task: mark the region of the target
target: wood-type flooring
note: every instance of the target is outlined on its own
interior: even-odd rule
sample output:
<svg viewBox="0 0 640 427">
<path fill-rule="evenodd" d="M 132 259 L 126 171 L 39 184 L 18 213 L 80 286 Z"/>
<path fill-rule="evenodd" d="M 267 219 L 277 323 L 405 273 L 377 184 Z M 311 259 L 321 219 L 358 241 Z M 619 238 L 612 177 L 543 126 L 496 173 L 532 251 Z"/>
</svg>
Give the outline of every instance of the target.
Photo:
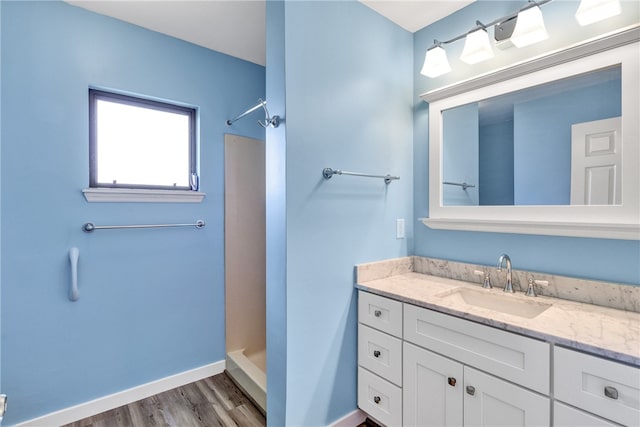
<svg viewBox="0 0 640 427">
<path fill-rule="evenodd" d="M 263 415 L 241 391 L 226 374 L 222 373 L 124 406 L 69 424 L 63 427 L 205 427 L 230 426 L 245 427 L 266 427 L 266 421 Z"/>
</svg>

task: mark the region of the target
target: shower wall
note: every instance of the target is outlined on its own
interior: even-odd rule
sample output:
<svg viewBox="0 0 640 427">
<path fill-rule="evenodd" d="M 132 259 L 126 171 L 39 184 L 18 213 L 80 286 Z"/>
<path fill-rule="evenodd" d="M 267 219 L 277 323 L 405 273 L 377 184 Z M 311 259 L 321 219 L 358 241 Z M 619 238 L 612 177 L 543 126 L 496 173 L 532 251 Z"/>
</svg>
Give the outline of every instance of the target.
<svg viewBox="0 0 640 427">
<path fill-rule="evenodd" d="M 226 312 L 226 339 L 227 353 L 243 350 L 245 356 L 264 372 L 266 368 L 265 359 L 266 338 L 265 247 L 265 178 L 264 141 L 228 134 L 225 137 L 225 290 Z"/>
</svg>

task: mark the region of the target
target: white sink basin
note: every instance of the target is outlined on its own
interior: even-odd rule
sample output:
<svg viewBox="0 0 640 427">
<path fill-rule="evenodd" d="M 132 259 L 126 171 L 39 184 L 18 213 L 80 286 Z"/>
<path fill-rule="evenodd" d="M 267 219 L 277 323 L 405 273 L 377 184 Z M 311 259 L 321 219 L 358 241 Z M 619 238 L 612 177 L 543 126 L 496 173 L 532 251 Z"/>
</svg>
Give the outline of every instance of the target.
<svg viewBox="0 0 640 427">
<path fill-rule="evenodd" d="M 542 313 L 552 306 L 551 304 L 535 301 L 533 297 L 524 299 L 524 297 L 508 294 L 504 294 L 484 289 L 457 288 L 453 290 L 435 295 L 449 302 L 456 302 L 471 306 L 478 307 L 528 319 L 534 318 Z"/>
</svg>

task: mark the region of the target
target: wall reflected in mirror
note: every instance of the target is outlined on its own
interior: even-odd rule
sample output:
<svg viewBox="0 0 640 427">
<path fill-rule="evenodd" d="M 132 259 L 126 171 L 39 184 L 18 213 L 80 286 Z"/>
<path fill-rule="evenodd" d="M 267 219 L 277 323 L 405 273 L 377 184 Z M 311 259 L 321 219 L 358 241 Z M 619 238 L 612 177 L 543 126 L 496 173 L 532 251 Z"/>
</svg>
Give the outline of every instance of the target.
<svg viewBox="0 0 640 427">
<path fill-rule="evenodd" d="M 443 111 L 442 186 L 443 206 L 574 205 L 606 205 L 621 204 L 621 89 L 621 66 L 615 66 L 490 98 Z"/>
</svg>

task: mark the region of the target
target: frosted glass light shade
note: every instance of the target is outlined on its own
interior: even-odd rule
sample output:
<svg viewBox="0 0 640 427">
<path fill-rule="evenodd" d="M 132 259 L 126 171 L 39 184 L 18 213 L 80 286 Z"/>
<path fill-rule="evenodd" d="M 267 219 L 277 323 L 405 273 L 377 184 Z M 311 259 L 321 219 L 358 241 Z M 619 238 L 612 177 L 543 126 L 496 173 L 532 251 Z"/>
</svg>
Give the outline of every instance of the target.
<svg viewBox="0 0 640 427">
<path fill-rule="evenodd" d="M 538 6 L 535 6 L 518 13 L 516 25 L 510 40 L 516 47 L 520 48 L 539 42 L 548 38 L 548 34 L 545 27 L 542 12 Z"/>
<path fill-rule="evenodd" d="M 425 61 L 420 73 L 428 77 L 434 78 L 452 71 L 448 61 L 445 49 L 438 45 L 437 47 L 427 50 L 425 57 Z"/>
<path fill-rule="evenodd" d="M 480 28 L 468 34 L 467 34 L 463 51 L 460 57 L 461 60 L 469 64 L 473 64 L 492 58 L 494 55 L 487 31 L 482 28 Z"/>
<path fill-rule="evenodd" d="M 582 0 L 575 15 L 576 19 L 581 26 L 584 26 L 621 14 L 621 8 L 619 0 Z"/>
</svg>

